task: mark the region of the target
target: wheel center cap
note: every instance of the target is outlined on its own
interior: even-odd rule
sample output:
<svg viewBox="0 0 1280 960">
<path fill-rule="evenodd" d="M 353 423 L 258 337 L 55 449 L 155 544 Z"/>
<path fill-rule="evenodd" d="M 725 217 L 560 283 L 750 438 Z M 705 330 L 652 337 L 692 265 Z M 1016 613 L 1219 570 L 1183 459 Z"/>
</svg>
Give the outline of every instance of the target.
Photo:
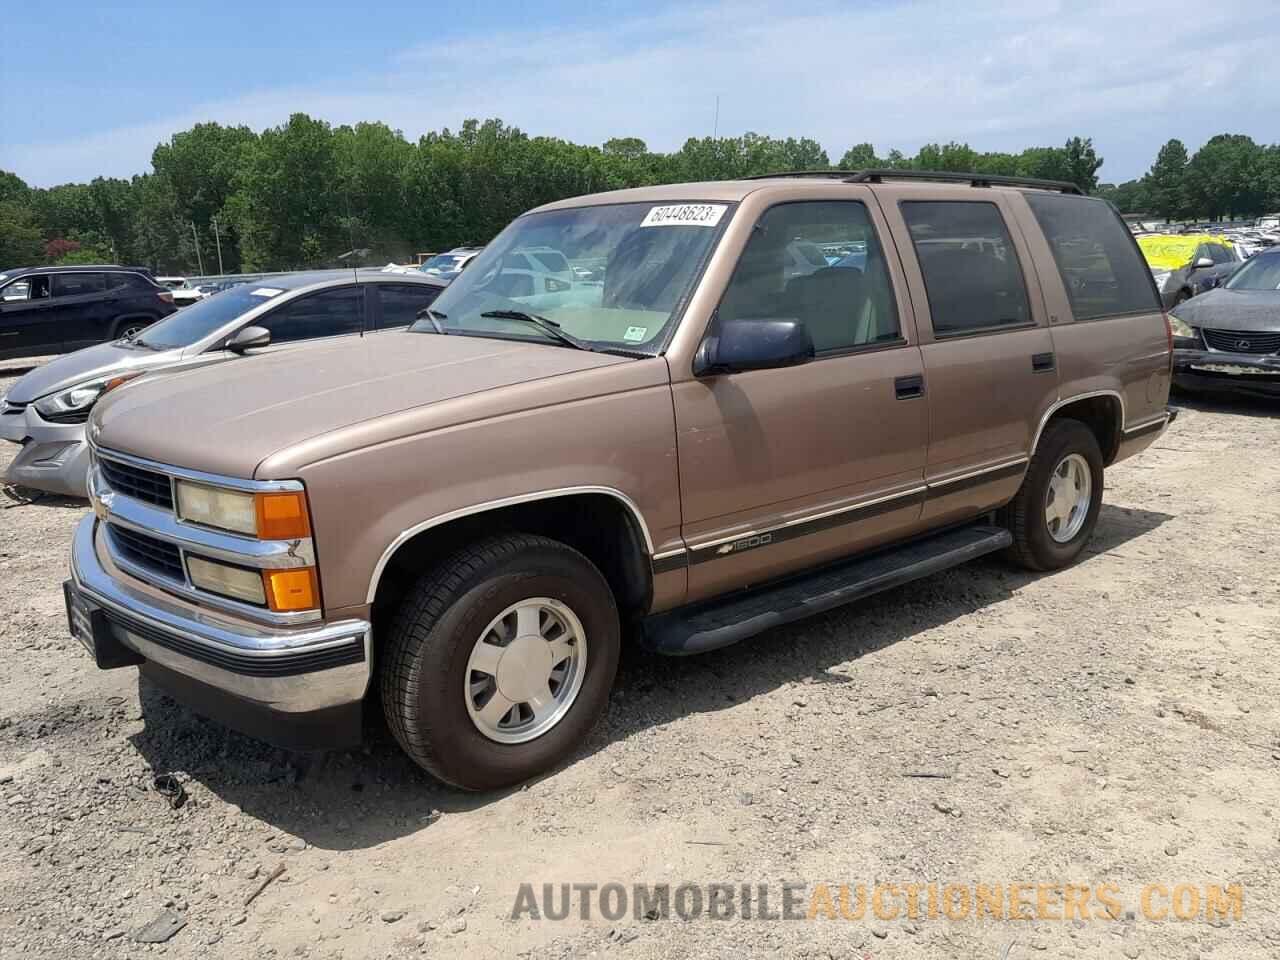
<svg viewBox="0 0 1280 960">
<path fill-rule="evenodd" d="M 499 690 L 503 696 L 516 703 L 528 702 L 547 690 L 548 680 L 553 665 L 550 645 L 541 636 L 522 636 L 515 639 L 506 647 L 499 661 L 495 678 Z"/>
</svg>

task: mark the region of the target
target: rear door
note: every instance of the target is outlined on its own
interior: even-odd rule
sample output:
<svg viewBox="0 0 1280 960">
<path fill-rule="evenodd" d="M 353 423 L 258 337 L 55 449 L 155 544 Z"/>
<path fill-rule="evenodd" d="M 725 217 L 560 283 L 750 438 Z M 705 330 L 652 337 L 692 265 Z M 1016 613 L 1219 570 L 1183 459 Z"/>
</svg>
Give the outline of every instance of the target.
<svg viewBox="0 0 1280 960">
<path fill-rule="evenodd" d="M 1058 397 L 1058 376 L 1054 346 L 1031 258 L 1019 230 L 1012 226 L 1005 191 L 986 189 L 959 196 L 954 188 L 886 185 L 877 189 L 901 252 L 919 323 L 929 417 L 929 440 L 925 477 L 928 490 L 922 518 L 935 525 L 978 515 L 1009 500 L 1022 482 L 1039 419 Z"/>
<path fill-rule="evenodd" d="M 61 326 L 59 322 L 60 312 L 51 295 L 49 275 L 29 274 L 7 283 L 0 291 L 0 357 L 28 356 L 58 352 L 63 349 Z"/>
<path fill-rule="evenodd" d="M 367 286 L 373 292 L 376 308 L 376 328 L 380 330 L 403 329 L 415 322 L 420 312 L 430 306 L 439 295 L 443 288 L 428 284 L 375 283 Z"/>
<path fill-rule="evenodd" d="M 103 273 L 86 271 L 69 273 L 56 273 L 51 276 L 52 296 L 58 309 L 58 320 L 64 350 L 73 350 L 110 339 L 112 333 L 111 324 L 113 312 Z"/>
</svg>

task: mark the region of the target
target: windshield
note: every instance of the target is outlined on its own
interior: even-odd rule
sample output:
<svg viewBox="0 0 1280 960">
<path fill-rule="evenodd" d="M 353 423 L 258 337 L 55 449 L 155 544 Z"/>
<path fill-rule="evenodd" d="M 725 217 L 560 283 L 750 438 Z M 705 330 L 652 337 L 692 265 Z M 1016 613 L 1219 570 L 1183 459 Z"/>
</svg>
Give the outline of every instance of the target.
<svg viewBox="0 0 1280 960">
<path fill-rule="evenodd" d="M 464 256 L 455 254 L 442 254 L 431 258 L 419 268 L 424 272 L 439 272 L 444 273 L 457 272 Z"/>
<path fill-rule="evenodd" d="M 421 319 L 410 330 L 433 333 L 438 323 L 443 332 L 554 342 L 553 338 L 530 323 L 481 315 L 495 311 L 518 311 L 543 317 L 594 348 L 657 353 L 675 312 L 681 307 L 731 213 L 732 204 L 688 202 L 671 204 L 632 203 L 581 207 L 525 215 L 512 222 L 446 289 L 432 307 L 436 323 Z"/>
<path fill-rule="evenodd" d="M 1260 290 L 1275 291 L 1280 290 L 1280 254 L 1273 255 L 1257 256 L 1250 260 L 1238 269 L 1225 285 L 1226 289 L 1239 290 Z"/>
<path fill-rule="evenodd" d="M 244 284 L 213 295 L 184 308 L 147 328 L 138 340 L 142 345 L 159 350 L 186 347 L 202 339 L 237 317 L 283 291 L 277 288 Z"/>
</svg>

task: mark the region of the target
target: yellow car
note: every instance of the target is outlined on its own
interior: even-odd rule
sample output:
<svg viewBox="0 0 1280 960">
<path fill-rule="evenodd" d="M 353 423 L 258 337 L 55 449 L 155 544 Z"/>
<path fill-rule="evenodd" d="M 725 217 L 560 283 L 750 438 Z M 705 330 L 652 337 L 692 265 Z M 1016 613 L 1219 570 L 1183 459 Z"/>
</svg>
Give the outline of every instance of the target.
<svg viewBox="0 0 1280 960">
<path fill-rule="evenodd" d="M 1153 234 L 1137 238 L 1138 244 L 1149 266 L 1165 307 L 1170 308 L 1198 294 L 1221 285 L 1239 266 L 1242 260 L 1231 242 L 1222 236 L 1207 234 L 1164 235 Z"/>
</svg>

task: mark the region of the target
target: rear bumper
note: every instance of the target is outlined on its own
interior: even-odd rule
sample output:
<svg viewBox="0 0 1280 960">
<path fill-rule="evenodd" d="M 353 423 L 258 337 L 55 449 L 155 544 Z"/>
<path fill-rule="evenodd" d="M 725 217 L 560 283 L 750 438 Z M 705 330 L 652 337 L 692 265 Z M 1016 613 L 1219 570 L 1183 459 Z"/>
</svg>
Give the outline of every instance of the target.
<svg viewBox="0 0 1280 960">
<path fill-rule="evenodd" d="M 21 449 L 4 474 L 6 482 L 58 494 L 80 498 L 85 498 L 89 456 L 84 424 L 58 424 L 45 421 L 35 409 L 33 403 L 16 411 L 10 407 L 0 415 L 0 438 L 20 445 Z"/>
<path fill-rule="evenodd" d="M 98 521 L 92 514 L 81 521 L 74 536 L 71 561 L 71 584 L 77 594 L 98 609 L 106 644 L 117 644 L 145 660 L 140 670 L 179 701 L 245 733 L 291 749 L 338 748 L 353 745 L 360 739 L 361 706 L 370 676 L 370 624 L 362 619 L 314 624 L 301 628 L 273 628 L 203 609 L 150 587 L 116 568 L 98 538 Z"/>
<path fill-rule="evenodd" d="M 1241 354 L 1212 351 L 1178 349 L 1174 351 L 1173 383 L 1186 390 L 1225 391 L 1280 398 L 1280 355 Z"/>
</svg>

